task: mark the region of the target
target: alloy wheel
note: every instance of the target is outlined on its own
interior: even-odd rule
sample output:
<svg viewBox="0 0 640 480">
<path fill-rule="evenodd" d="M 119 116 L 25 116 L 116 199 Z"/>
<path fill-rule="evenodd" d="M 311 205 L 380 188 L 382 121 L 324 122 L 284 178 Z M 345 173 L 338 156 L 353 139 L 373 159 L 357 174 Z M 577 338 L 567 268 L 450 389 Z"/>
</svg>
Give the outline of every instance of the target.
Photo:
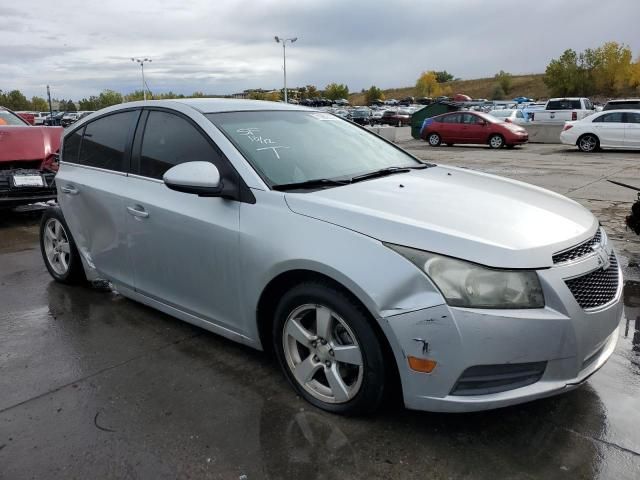
<svg viewBox="0 0 640 480">
<path fill-rule="evenodd" d="M 585 152 L 591 152 L 595 150 L 597 146 L 597 141 L 595 137 L 591 135 L 587 135 L 583 137 L 582 137 L 579 142 L 579 149 Z"/>
<path fill-rule="evenodd" d="M 65 229 L 61 222 L 55 218 L 51 218 L 47 220 L 44 229 L 44 236 L 43 241 L 45 254 L 49 264 L 56 274 L 63 276 L 67 273 L 70 263 L 70 259 L 71 253 L 70 249 L 69 238 Z"/>
<path fill-rule="evenodd" d="M 305 304 L 294 309 L 286 319 L 282 333 L 282 341 L 285 359 L 294 379 L 302 388 L 318 400 L 328 403 L 344 403 L 354 398 L 358 393 L 362 385 L 363 375 L 363 358 L 361 349 L 351 328 L 336 312 L 323 305 Z"/>
<path fill-rule="evenodd" d="M 504 142 L 501 136 L 497 135 L 495 135 L 491 137 L 490 142 L 490 146 L 497 149 L 502 147 Z"/>
</svg>

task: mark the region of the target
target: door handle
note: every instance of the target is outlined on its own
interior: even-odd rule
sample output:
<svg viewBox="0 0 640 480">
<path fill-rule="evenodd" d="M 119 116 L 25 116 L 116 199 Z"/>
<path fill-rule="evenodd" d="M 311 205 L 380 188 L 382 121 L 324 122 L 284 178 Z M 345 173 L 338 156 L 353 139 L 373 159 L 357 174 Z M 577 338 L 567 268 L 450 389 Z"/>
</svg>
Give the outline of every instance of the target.
<svg viewBox="0 0 640 480">
<path fill-rule="evenodd" d="M 61 187 L 61 191 L 64 193 L 72 195 L 76 195 L 80 192 L 76 188 L 70 185 L 66 185 Z"/>
<path fill-rule="evenodd" d="M 126 208 L 129 214 L 130 214 L 135 217 L 140 218 L 147 218 L 149 217 L 149 213 L 145 211 L 142 207 L 138 206 L 132 207 L 130 206 L 126 207 Z"/>
</svg>

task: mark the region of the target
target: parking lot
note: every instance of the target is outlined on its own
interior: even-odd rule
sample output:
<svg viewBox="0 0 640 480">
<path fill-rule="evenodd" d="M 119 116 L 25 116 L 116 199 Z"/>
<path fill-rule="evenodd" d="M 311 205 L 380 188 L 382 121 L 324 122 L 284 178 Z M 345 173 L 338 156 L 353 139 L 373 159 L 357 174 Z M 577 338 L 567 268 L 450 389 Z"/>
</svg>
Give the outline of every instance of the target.
<svg viewBox="0 0 640 480">
<path fill-rule="evenodd" d="M 44 268 L 38 245 L 39 209 L 0 214 L 0 479 L 43 478 L 218 478 L 222 479 L 481 478 L 600 478 L 637 479 L 640 475 L 640 335 L 640 238 L 625 229 L 624 221 L 636 193 L 605 181 L 611 179 L 640 186 L 640 154 L 632 152 L 601 152 L 587 155 L 561 145 L 533 145 L 496 151 L 476 146 L 431 148 L 409 137 L 407 128 L 402 127 L 398 144 L 423 160 L 471 168 L 532 183 L 568 196 L 594 211 L 614 241 L 625 273 L 625 314 L 616 351 L 607 364 L 582 387 L 564 395 L 504 409 L 474 414 L 438 414 L 409 411 L 392 404 L 372 418 L 345 418 L 318 411 L 293 393 L 272 358 L 109 292 L 55 284 Z"/>
</svg>

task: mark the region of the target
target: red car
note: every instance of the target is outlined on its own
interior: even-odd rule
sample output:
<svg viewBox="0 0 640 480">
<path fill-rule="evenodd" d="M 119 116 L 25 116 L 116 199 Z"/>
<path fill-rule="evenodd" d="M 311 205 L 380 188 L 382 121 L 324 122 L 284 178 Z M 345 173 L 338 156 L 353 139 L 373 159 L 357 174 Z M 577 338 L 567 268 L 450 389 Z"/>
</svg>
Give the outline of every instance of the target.
<svg viewBox="0 0 640 480">
<path fill-rule="evenodd" d="M 528 134 L 526 130 L 519 126 L 501 121 L 489 115 L 480 112 L 461 111 L 448 113 L 425 119 L 421 129 L 421 138 L 427 141 L 432 146 L 443 144 L 451 145 L 456 144 L 486 144 L 495 149 L 506 146 L 510 148 L 528 142 Z"/>
<path fill-rule="evenodd" d="M 50 200 L 56 198 L 56 189 L 54 179 L 58 167 L 57 156 L 60 146 L 63 127 L 40 127 L 32 126 L 10 110 L 0 107 L 0 208 L 10 208 L 21 205 Z"/>
</svg>

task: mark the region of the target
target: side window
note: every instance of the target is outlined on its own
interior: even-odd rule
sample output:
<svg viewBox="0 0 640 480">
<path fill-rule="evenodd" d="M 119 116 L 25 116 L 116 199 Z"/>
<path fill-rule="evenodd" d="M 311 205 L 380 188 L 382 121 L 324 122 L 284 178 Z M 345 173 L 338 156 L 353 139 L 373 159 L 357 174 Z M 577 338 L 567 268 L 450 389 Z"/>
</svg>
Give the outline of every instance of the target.
<svg viewBox="0 0 640 480">
<path fill-rule="evenodd" d="M 629 112 L 627 113 L 626 114 L 626 123 L 633 123 L 640 124 L 640 113 L 633 113 Z"/>
<path fill-rule="evenodd" d="M 521 110 L 517 110 L 516 115 L 517 118 L 524 118 L 524 116 Z"/>
<path fill-rule="evenodd" d="M 608 123 L 622 123 L 624 119 L 623 118 L 623 113 L 621 112 L 614 112 L 616 113 L 611 113 L 603 116 L 603 117 L 602 121 Z"/>
<path fill-rule="evenodd" d="M 462 123 L 467 124 L 476 124 L 478 119 L 475 115 L 471 114 L 462 114 Z"/>
<path fill-rule="evenodd" d="M 84 128 L 80 128 L 64 138 L 62 157 L 61 160 L 73 163 L 77 163 Z"/>
<path fill-rule="evenodd" d="M 446 123 L 460 123 L 460 115 L 458 114 L 452 114 L 445 117 L 444 116 L 443 122 Z"/>
<path fill-rule="evenodd" d="M 221 155 L 193 125 L 186 120 L 174 114 L 158 111 L 151 111 L 147 120 L 142 142 L 140 162 L 140 175 L 153 178 L 160 179 L 169 168 L 178 164 L 191 161 L 208 161 L 214 163 L 220 170 L 222 161 Z"/>
<path fill-rule="evenodd" d="M 84 165 L 122 172 L 128 172 L 128 165 L 125 161 L 125 153 L 131 130 L 138 115 L 139 111 L 127 111 L 100 118 L 86 125 L 79 156 L 78 163 Z"/>
</svg>

